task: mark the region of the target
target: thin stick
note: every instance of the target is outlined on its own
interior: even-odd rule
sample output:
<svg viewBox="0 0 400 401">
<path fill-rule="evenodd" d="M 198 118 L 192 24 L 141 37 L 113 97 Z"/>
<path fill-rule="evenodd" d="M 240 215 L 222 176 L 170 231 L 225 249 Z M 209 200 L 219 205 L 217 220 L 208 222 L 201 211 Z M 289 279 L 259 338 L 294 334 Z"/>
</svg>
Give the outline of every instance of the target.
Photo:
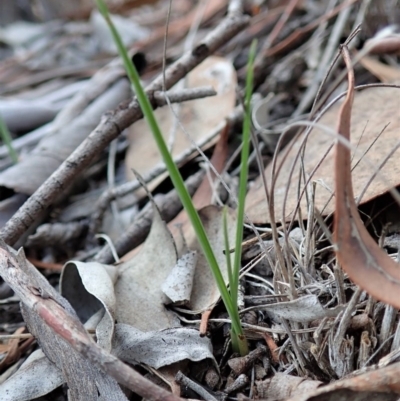
<svg viewBox="0 0 400 401">
<path fill-rule="evenodd" d="M 14 244 L 23 233 L 31 226 L 42 211 L 47 209 L 63 191 L 67 189 L 81 171 L 88 166 L 102 150 L 125 129 L 142 117 L 142 112 L 136 99 L 129 104 L 124 102 L 111 112 L 104 115 L 99 125 L 42 185 L 14 215 L 0 232 L 0 236 L 9 244 Z M 249 23 L 249 18 L 245 16 L 232 16 L 228 15 L 204 40 L 191 51 L 185 54 L 167 69 L 165 79 L 166 89 L 170 88 L 201 62 L 241 31 Z M 146 90 L 153 106 L 157 106 L 152 94 L 157 91 L 162 89 L 163 77 L 159 75 Z"/>
<path fill-rule="evenodd" d="M 24 305 L 31 311 L 35 312 L 55 333 L 66 341 L 76 350 L 107 374 L 111 376 L 118 382 L 145 398 L 162 401 L 181 401 L 183 400 L 153 383 L 128 366 L 95 343 L 77 318 L 69 314 L 60 301 L 52 296 L 52 292 L 48 292 L 45 287 L 50 287 L 48 291 L 55 291 L 45 280 L 43 287 L 39 288 L 32 286 L 32 280 L 26 271 L 19 264 L 19 260 L 8 252 L 6 244 L 1 240 L 0 245 L 0 275 L 11 287 Z"/>
</svg>

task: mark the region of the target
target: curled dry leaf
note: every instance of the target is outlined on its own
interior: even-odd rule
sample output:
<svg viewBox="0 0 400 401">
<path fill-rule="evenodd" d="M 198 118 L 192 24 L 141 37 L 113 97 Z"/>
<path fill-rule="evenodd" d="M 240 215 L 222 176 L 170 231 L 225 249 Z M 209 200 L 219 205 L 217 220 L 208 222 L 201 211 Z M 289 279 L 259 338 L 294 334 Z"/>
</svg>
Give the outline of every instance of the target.
<svg viewBox="0 0 400 401">
<path fill-rule="evenodd" d="M 350 150 L 339 141 L 336 145 L 335 166 L 335 179 L 336 195 L 335 202 L 336 208 L 334 221 L 335 225 L 334 240 L 337 247 L 336 254 L 340 264 L 354 282 L 374 297 L 400 309 L 400 266 L 391 259 L 378 245 L 368 233 L 359 215 L 354 199 L 352 184 Z M 351 65 L 351 61 L 347 49 L 343 47 L 343 56 L 348 69 L 348 92 L 340 111 L 339 118 L 338 131 L 346 140 L 350 140 L 350 124 L 354 92 L 354 75 Z"/>
<path fill-rule="evenodd" d="M 111 350 L 111 341 L 113 336 L 115 315 L 116 301 L 114 290 L 114 286 L 117 276 L 117 268 L 113 266 L 108 266 L 95 262 L 85 263 L 77 261 L 71 261 L 64 266 L 60 280 L 60 285 L 61 293 L 70 303 L 73 306 L 81 321 L 85 323 L 94 315 L 102 310 L 102 315 L 96 327 L 96 335 L 100 346 L 107 350 Z"/>
<path fill-rule="evenodd" d="M 92 324 L 95 329 L 99 345 L 110 351 L 121 359 L 133 364 L 144 363 L 156 369 L 160 367 L 185 360 L 197 361 L 209 358 L 213 360 L 212 347 L 209 338 L 200 338 L 198 330 L 178 328 L 167 329 L 180 324 L 173 314 L 165 309 L 163 302 L 167 300 L 161 289 L 164 278 L 175 269 L 176 254 L 174 242 L 165 224 L 157 212 L 151 232 L 140 253 L 130 261 L 118 266 L 109 266 L 94 262 L 86 263 L 73 261 L 66 264 L 62 273 L 61 288 L 63 294 L 75 308 L 81 320 L 85 321 L 87 330 Z M 189 257 L 197 259 L 196 252 L 191 252 Z M 192 281 L 185 283 L 191 290 Z M 115 317 L 120 323 L 114 327 Z M 150 331 L 149 327 L 156 327 L 156 331 Z M 192 268 L 191 279 L 193 278 L 194 263 Z M 124 325 L 124 319 L 130 323 Z M 179 280 L 176 285 L 180 286 Z"/>
<path fill-rule="evenodd" d="M 162 285 L 162 289 L 165 295 L 175 304 L 185 304 L 189 302 L 192 290 L 193 283 L 193 279 L 198 258 L 198 253 L 195 251 L 189 251 L 179 258 L 179 259 L 164 283 Z"/>
<path fill-rule="evenodd" d="M 199 245 L 192 227 L 186 217 L 182 217 L 176 221 L 182 224 L 182 228 L 188 249 L 198 252 L 198 259 L 195 270 L 193 281 L 193 288 L 190 300 L 190 306 L 192 310 L 201 312 L 212 308 L 219 299 L 220 295 L 216 284 L 206 260 Z M 199 215 L 216 256 L 217 260 L 226 283 L 228 283 L 228 277 L 226 261 L 224 253 L 224 245 L 222 215 L 222 209 L 216 206 L 210 205 L 199 210 Z M 229 242 L 233 245 L 236 235 L 236 219 L 234 210 L 229 210 L 228 215 L 228 228 Z M 169 224 L 177 245 L 179 254 L 186 248 L 182 242 L 182 236 L 174 221 Z M 140 247 L 138 253 L 131 252 L 124 257 L 125 261 L 124 264 L 136 263 L 134 261 L 137 256 L 143 253 L 143 258 L 147 251 L 143 251 L 143 247 Z M 154 277 L 146 276 L 138 280 L 150 280 L 154 283 Z M 160 299 L 163 303 L 168 301 L 164 294 Z M 154 240 L 157 246 L 163 241 L 157 240 L 156 235 Z M 139 308 L 143 308 L 143 303 L 138 303 Z M 141 312 L 134 308 L 136 314 Z M 143 324 L 151 324 L 146 322 L 146 318 Z M 146 241 L 151 241 L 149 236 Z M 170 271 L 175 264 L 175 263 L 170 267 Z M 133 307 L 128 305 L 128 310 Z M 159 328 L 172 327 L 170 326 L 165 326 Z M 140 272 L 136 274 L 140 277 Z M 127 289 L 127 293 L 132 292 Z M 162 306 L 162 311 L 166 312 Z M 149 284 L 144 287 L 148 288 Z M 128 255 L 131 259 L 127 259 Z M 166 275 L 162 282 L 166 279 Z M 146 300 L 146 304 L 150 301 Z"/>
</svg>

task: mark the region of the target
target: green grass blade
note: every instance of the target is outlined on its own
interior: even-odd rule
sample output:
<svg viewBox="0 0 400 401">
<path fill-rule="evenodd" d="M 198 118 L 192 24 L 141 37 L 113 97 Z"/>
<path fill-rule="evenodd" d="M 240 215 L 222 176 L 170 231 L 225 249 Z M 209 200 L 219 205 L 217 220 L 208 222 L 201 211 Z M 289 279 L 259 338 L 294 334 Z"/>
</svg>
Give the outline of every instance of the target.
<svg viewBox="0 0 400 401">
<path fill-rule="evenodd" d="M 244 215 L 246 194 L 248 175 L 248 163 L 250 144 L 251 116 L 251 100 L 253 89 L 254 67 L 254 62 L 257 45 L 257 41 L 253 40 L 250 48 L 246 79 L 245 105 L 245 112 L 243 124 L 243 132 L 241 156 L 241 166 L 239 184 L 239 190 L 237 214 L 237 225 L 235 249 L 235 254 L 233 272 L 233 283 L 231 283 L 231 294 L 233 306 L 237 310 L 237 304 L 240 267 L 241 263 L 242 249 L 241 245 L 243 237 Z"/>
<path fill-rule="evenodd" d="M 137 97 L 139 103 L 152 132 L 160 152 L 167 167 L 173 184 L 190 219 L 198 240 L 214 277 L 224 303 L 232 322 L 232 327 L 235 333 L 242 333 L 239 316 L 237 308 L 234 308 L 228 291 L 214 254 L 199 216 L 193 204 L 180 173 L 171 156 L 154 115 L 152 107 L 148 98 L 142 87 L 137 71 L 130 59 L 119 35 L 112 22 L 105 4 L 103 0 L 96 0 L 98 9 L 106 20 L 125 66 L 129 79 L 135 90 Z"/>
<path fill-rule="evenodd" d="M 224 206 L 223 211 L 223 230 L 225 254 L 228 273 L 228 277 L 230 285 L 233 283 L 233 273 L 231 259 L 230 248 L 228 231 L 227 218 L 227 208 L 228 207 Z"/>
<path fill-rule="evenodd" d="M 4 144 L 5 144 L 8 149 L 9 154 L 11 159 L 14 164 L 18 163 L 18 155 L 12 145 L 12 138 L 7 126 L 1 116 L 0 117 L 0 135 Z"/>
</svg>

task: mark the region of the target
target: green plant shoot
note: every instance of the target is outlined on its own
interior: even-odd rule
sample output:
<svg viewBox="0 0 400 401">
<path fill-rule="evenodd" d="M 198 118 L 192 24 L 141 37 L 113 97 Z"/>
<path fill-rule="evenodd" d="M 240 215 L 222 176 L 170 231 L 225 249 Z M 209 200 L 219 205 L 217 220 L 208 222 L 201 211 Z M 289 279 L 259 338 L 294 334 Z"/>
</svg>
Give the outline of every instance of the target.
<svg viewBox="0 0 400 401">
<path fill-rule="evenodd" d="M 232 329 L 231 332 L 233 349 L 243 355 L 247 354 L 248 350 L 247 343 L 242 330 L 240 319 L 237 307 L 237 301 L 232 298 L 239 290 L 228 291 L 223 277 L 200 218 L 193 204 L 180 173 L 168 149 L 153 111 L 152 106 L 141 84 L 138 72 L 132 63 L 117 31 L 112 22 L 106 6 L 103 0 L 96 0 L 98 9 L 105 19 L 109 27 L 125 67 L 129 79 L 134 89 L 145 118 L 149 125 L 165 164 L 167 168 L 174 186 L 188 215 L 196 234 L 197 238 L 208 263 L 219 290 L 220 294 L 231 320 Z M 239 279 L 232 277 L 233 284 L 238 283 Z M 248 96 L 247 92 L 251 93 L 252 88 L 246 90 L 246 100 Z M 246 113 L 247 118 L 251 118 L 248 109 Z M 248 123 L 248 136 L 250 131 L 250 120 Z M 243 233 L 243 228 L 242 226 L 240 237 Z M 244 164 L 247 166 L 247 160 Z"/>
<path fill-rule="evenodd" d="M 0 135 L 4 144 L 5 144 L 8 149 L 9 154 L 11 159 L 14 164 L 18 163 L 18 155 L 12 145 L 12 138 L 7 126 L 4 121 L 0 114 Z"/>
<path fill-rule="evenodd" d="M 248 171 L 248 162 L 250 146 L 251 132 L 251 100 L 253 91 L 254 71 L 254 63 L 257 46 L 257 40 L 253 40 L 250 48 L 247 69 L 245 95 L 244 108 L 245 106 L 244 115 L 242 140 L 241 163 L 239 183 L 239 191 L 237 213 L 237 223 L 235 248 L 233 270 L 231 267 L 230 294 L 234 309 L 238 311 L 238 297 L 240 270 L 241 264 L 244 221 L 245 200 L 247 191 Z M 242 333 L 236 333 L 238 336 L 232 336 L 232 343 L 234 338 L 238 341 L 237 346 L 241 355 L 249 353 L 246 339 Z M 234 330 L 233 325 L 231 330 Z"/>
<path fill-rule="evenodd" d="M 234 282 L 230 283 L 231 293 L 231 297 L 235 307 L 237 310 L 237 305 L 239 282 L 240 269 L 242 252 L 242 247 L 241 245 L 243 236 L 245 201 L 247 191 L 248 171 L 248 162 L 250 145 L 251 127 L 251 99 L 253 90 L 254 62 L 257 45 L 257 41 L 253 40 L 250 49 L 247 69 L 245 95 L 244 108 L 245 106 L 244 114 L 241 159 L 241 163 L 239 183 L 239 191 L 237 213 L 237 225 L 235 249 L 235 254 L 233 270 L 233 276 Z"/>
</svg>

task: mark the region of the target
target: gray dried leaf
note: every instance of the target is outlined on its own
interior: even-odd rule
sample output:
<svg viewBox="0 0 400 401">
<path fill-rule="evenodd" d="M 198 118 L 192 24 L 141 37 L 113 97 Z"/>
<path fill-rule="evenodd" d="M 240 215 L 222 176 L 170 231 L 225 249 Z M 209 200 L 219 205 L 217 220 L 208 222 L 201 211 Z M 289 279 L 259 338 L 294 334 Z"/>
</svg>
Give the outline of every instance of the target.
<svg viewBox="0 0 400 401">
<path fill-rule="evenodd" d="M 7 380 L 0 385 L 0 399 L 3 401 L 28 401 L 46 395 L 63 384 L 65 380 L 61 371 L 45 356 L 43 352 L 39 349 L 31 354 L 25 362 L 21 366 L 18 371 Z"/>
<path fill-rule="evenodd" d="M 100 310 L 104 310 L 104 314 L 96 328 L 96 333 L 99 345 L 103 348 L 109 350 L 111 349 L 111 342 L 114 330 L 114 326 L 116 302 L 114 291 L 114 283 L 116 279 L 117 267 L 103 265 L 97 262 L 90 262 L 86 263 L 78 261 L 71 261 L 64 266 L 60 280 L 60 286 L 61 294 L 71 303 L 82 322 L 86 322 L 88 320 Z"/>
<path fill-rule="evenodd" d="M 165 281 L 162 285 L 162 290 L 173 303 L 178 304 L 185 304 L 189 302 L 193 284 L 193 279 L 198 257 L 197 251 L 189 251 L 180 258 Z"/>
<path fill-rule="evenodd" d="M 264 380 L 256 382 L 256 389 L 258 396 L 266 401 L 284 401 L 293 396 L 293 401 L 303 396 L 314 392 L 317 387 L 321 386 L 322 382 L 314 380 L 308 380 L 302 377 L 293 376 L 282 373 L 276 373 L 273 377 Z"/>
<path fill-rule="evenodd" d="M 198 260 L 195 272 L 193 288 L 190 301 L 191 309 L 195 311 L 203 311 L 209 309 L 219 300 L 220 296 L 218 288 L 207 261 L 202 251 L 192 228 L 186 237 L 186 241 L 189 249 L 196 250 L 199 252 Z M 228 283 L 228 274 L 225 253 L 223 226 L 223 217 L 222 208 L 211 205 L 200 210 L 199 215 L 203 223 L 208 238 L 212 247 L 222 274 L 226 283 Z M 236 215 L 234 210 L 229 209 L 227 215 L 228 235 L 230 244 L 234 244 L 236 235 Z"/>
<path fill-rule="evenodd" d="M 206 337 L 200 337 L 198 330 L 183 328 L 175 328 L 158 331 L 153 331 L 145 333 L 140 331 L 133 327 L 126 324 L 117 324 L 115 330 L 115 335 L 113 343 L 113 354 L 125 361 L 134 364 L 144 363 L 156 369 L 168 365 L 187 359 L 193 361 L 198 361 L 209 358 L 215 362 L 212 351 L 212 346 L 210 340 Z"/>
<path fill-rule="evenodd" d="M 173 238 L 166 225 L 158 213 L 154 213 L 154 218 L 151 230 L 143 246 L 137 255 L 119 266 L 119 276 L 115 286 L 115 292 L 117 300 L 116 313 L 116 319 L 118 323 L 125 323 L 143 331 L 148 331 L 180 326 L 180 322 L 172 312 L 165 309 L 164 305 L 168 300 L 160 288 L 177 262 L 177 255 Z"/>
<path fill-rule="evenodd" d="M 279 318 L 283 318 L 289 320 L 303 323 L 308 322 L 326 317 L 335 317 L 345 308 L 342 305 L 329 309 L 324 308 L 321 304 L 316 295 L 307 295 L 291 301 L 269 304 L 264 306 L 260 306 L 260 309 L 265 310 L 269 313 L 275 315 Z"/>
</svg>

